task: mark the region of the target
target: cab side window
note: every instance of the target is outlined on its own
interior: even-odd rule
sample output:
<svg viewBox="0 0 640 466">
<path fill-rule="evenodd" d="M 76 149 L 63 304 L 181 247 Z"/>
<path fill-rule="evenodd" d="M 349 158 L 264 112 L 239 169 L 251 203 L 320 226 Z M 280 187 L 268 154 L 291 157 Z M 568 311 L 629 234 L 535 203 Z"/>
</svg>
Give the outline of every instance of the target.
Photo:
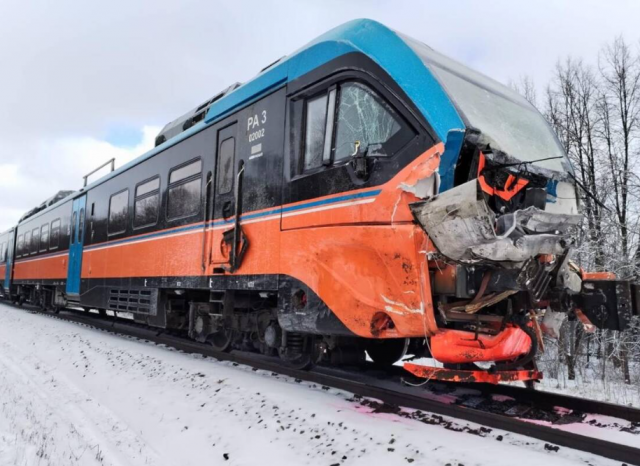
<svg viewBox="0 0 640 466">
<path fill-rule="evenodd" d="M 355 150 L 355 141 L 360 141 L 360 149 L 368 150 L 368 155 L 377 156 L 385 156 L 394 155 L 393 147 L 389 147 L 389 142 L 401 131 L 402 127 L 398 117 L 387 103 L 378 96 L 369 88 L 357 82 L 343 84 L 340 88 L 340 97 L 337 118 L 334 160 L 340 160 L 350 157 Z"/>
<path fill-rule="evenodd" d="M 368 86 L 358 81 L 345 81 L 307 98 L 304 104 L 304 132 L 301 168 L 303 172 L 313 171 L 321 167 L 344 161 L 359 152 L 371 157 L 389 157 L 394 155 L 408 143 L 416 134 L 410 126 L 378 93 Z"/>
<path fill-rule="evenodd" d="M 310 99 L 306 101 L 305 124 L 304 161 L 304 169 L 307 170 L 317 168 L 321 166 L 323 161 L 323 153 L 325 145 L 325 137 L 330 137 L 327 127 L 328 105 L 329 100 L 328 93 Z"/>
</svg>

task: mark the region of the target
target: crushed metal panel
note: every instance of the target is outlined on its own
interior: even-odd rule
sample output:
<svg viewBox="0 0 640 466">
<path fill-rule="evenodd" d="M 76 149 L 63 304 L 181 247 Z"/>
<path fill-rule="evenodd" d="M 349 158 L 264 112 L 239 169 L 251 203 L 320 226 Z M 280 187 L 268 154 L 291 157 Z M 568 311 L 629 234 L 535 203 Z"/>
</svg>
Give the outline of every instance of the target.
<svg viewBox="0 0 640 466">
<path fill-rule="evenodd" d="M 484 200 L 478 200 L 477 183 L 474 179 L 454 189 L 449 190 L 430 201 L 417 203 L 410 205 L 414 214 L 440 252 L 448 257 L 459 260 L 468 258 L 468 251 L 472 246 L 489 243 L 495 240 L 495 233 L 493 227 L 495 220 L 495 215 L 490 210 Z"/>
<path fill-rule="evenodd" d="M 433 200 L 411 204 L 411 209 L 415 216 L 439 251 L 445 256 L 455 260 L 473 262 L 483 260 L 520 263 L 539 254 L 561 254 L 572 243 L 576 228 L 581 220 L 581 215 L 552 213 L 533 207 L 498 216 L 490 209 L 479 189 L 477 180 L 472 180 L 442 194 Z M 496 219 L 503 227 L 504 233 L 500 235 L 495 232 Z"/>
</svg>

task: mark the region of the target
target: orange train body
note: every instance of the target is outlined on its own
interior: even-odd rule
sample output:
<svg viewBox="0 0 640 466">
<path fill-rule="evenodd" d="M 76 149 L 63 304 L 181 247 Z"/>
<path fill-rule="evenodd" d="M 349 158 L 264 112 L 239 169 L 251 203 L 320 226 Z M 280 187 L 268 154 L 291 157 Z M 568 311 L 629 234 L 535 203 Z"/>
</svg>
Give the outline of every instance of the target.
<svg viewBox="0 0 640 466">
<path fill-rule="evenodd" d="M 416 200 L 415 195 L 404 189 L 435 175 L 443 145 L 438 145 L 423 154 L 383 186 L 375 197 L 331 205 L 331 209 L 303 211 L 295 215 L 277 214 L 255 221 L 240 222 L 252 244 L 236 274 L 240 276 L 284 274 L 296 278 L 311 288 L 349 329 L 358 336 L 373 338 L 423 337 L 437 332 L 432 303 L 426 256 L 432 249 L 423 230 L 413 222 L 408 204 Z M 209 262 L 207 252 L 203 269 L 203 252 L 223 244 L 222 233 L 230 226 L 195 228 L 158 237 L 133 237 L 129 241 L 98 244 L 83 251 L 82 278 L 94 280 L 99 278 L 213 276 L 217 265 Z M 382 312 L 394 323 L 382 329 L 376 329 L 371 325 Z M 261 212 L 250 212 L 247 216 Z"/>
</svg>

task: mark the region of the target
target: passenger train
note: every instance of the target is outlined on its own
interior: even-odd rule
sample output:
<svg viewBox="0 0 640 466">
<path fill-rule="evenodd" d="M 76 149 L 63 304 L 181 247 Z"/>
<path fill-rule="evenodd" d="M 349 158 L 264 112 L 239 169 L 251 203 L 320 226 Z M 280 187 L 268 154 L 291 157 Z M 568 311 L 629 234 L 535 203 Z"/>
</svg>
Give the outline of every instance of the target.
<svg viewBox="0 0 640 466">
<path fill-rule="evenodd" d="M 371 20 L 355 20 L 332 30 L 266 68 L 245 84 L 234 84 L 164 127 L 151 151 L 74 192 L 64 192 L 27 213 L 14 228 L 0 235 L 2 294 L 16 303 L 28 302 L 53 310 L 70 306 L 131 314 L 136 322 L 184 333 L 221 351 L 244 349 L 278 356 L 294 367 L 306 368 L 321 360 L 337 363 L 364 361 L 365 351 L 377 365 L 392 365 L 407 353 L 430 356 L 444 364 L 439 368 L 405 364 L 412 372 L 425 377 L 455 378 L 465 371 L 482 380 L 477 363 L 493 362 L 486 374 L 503 373 L 526 380 L 538 378 L 533 358 L 542 334 L 562 315 L 602 328 L 623 329 L 637 309 L 638 288 L 607 273 L 586 273 L 570 260 L 581 222 L 579 195 L 570 162 L 545 118 L 516 92 L 408 37 Z"/>
</svg>

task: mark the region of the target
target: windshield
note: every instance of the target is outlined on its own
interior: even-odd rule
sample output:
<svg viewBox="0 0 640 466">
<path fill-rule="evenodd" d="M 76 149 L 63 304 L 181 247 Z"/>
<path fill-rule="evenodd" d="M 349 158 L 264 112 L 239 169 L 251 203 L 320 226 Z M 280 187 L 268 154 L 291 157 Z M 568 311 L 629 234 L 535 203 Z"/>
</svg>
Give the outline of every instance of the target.
<svg viewBox="0 0 640 466">
<path fill-rule="evenodd" d="M 530 161 L 560 157 L 554 159 L 535 162 L 534 165 L 559 172 L 566 172 L 572 170 L 569 162 L 563 149 L 550 126 L 541 114 L 525 99 L 513 90 L 440 54 L 424 44 L 403 35 L 402 37 L 433 73 L 452 99 L 458 110 L 471 126 L 481 131 L 491 144 L 492 148 L 500 150 L 521 161 Z"/>
</svg>

